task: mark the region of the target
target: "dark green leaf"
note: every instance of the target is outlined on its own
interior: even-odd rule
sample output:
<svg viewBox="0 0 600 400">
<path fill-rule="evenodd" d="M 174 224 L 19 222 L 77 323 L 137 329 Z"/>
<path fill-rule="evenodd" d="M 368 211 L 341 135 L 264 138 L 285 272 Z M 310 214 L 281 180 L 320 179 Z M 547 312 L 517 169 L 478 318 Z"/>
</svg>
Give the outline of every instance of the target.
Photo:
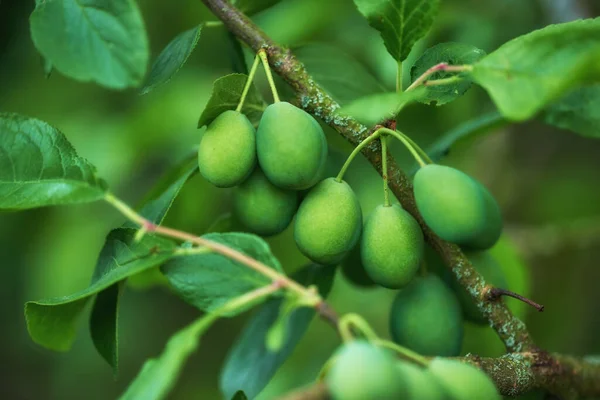
<svg viewBox="0 0 600 400">
<path fill-rule="evenodd" d="M 345 104 L 357 98 L 377 93 L 385 92 L 385 88 L 364 66 L 351 56 L 338 48 L 331 45 L 321 43 L 307 45 L 294 50 L 295 55 L 303 62 L 312 78 L 324 88 L 339 104 Z"/>
<path fill-rule="evenodd" d="M 498 112 L 493 112 L 481 116 L 475 119 L 466 122 L 448 131 L 439 137 L 426 151 L 430 158 L 434 161 L 438 161 L 450 151 L 450 149 L 455 143 L 468 138 L 472 138 L 507 125 L 508 121 L 503 118 Z"/>
<path fill-rule="evenodd" d="M 370 25 L 380 32 L 389 53 L 398 61 L 402 61 L 407 58 L 414 44 L 421 38 L 426 35 L 433 23 L 438 11 L 440 0 L 353 0 L 358 9 L 367 19 Z"/>
<path fill-rule="evenodd" d="M 164 264 L 161 268 L 174 290 L 185 301 L 204 311 L 212 311 L 218 308 L 231 299 L 245 293 L 269 284 L 271 280 L 263 275 L 245 266 L 222 255 L 214 253 L 205 253 L 196 255 L 177 257 Z M 212 233 L 203 236 L 203 238 L 226 245 L 247 255 L 271 267 L 279 272 L 283 272 L 278 260 L 273 256 L 267 243 L 257 236 L 243 233 Z"/>
<path fill-rule="evenodd" d="M 234 3 L 241 11 L 248 15 L 254 14 L 264 10 L 280 2 L 282 0 L 235 0 Z"/>
<path fill-rule="evenodd" d="M 571 90 L 591 82 L 599 82 L 600 75 L 600 18 L 596 18 L 548 26 L 510 41 L 475 64 L 472 74 L 474 80 L 485 88 L 500 111 L 506 118 L 519 121 L 529 119 L 545 107 L 554 102 Z"/>
<path fill-rule="evenodd" d="M 246 74 L 231 74 L 220 78 L 214 82 L 211 96 L 200 118 L 198 125 L 200 127 L 207 125 L 224 111 L 236 109 L 240 99 L 244 87 L 248 78 Z M 246 98 L 242 112 L 247 115 L 250 120 L 254 122 L 258 121 L 262 113 L 266 107 L 266 103 L 254 85 L 252 85 Z"/>
<path fill-rule="evenodd" d="M 119 282 L 98 293 L 90 318 L 90 332 L 95 346 L 104 359 L 110 364 L 116 376 L 118 369 L 118 308 L 120 296 L 124 287 L 123 282 Z M 198 170 L 195 152 L 166 174 L 160 181 L 142 204 L 140 214 L 153 223 L 160 224 L 186 181 Z M 158 269 L 158 266 L 128 277 L 128 283 L 153 272 L 164 281 L 166 281 Z M 111 253 L 117 250 L 111 246 L 119 246 L 120 242 L 111 240 L 113 234 L 109 234 L 103 251 Z M 107 269 L 106 262 L 111 262 L 111 260 L 101 256 L 96 266 L 96 270 L 99 276 Z M 128 222 L 123 227 L 138 228 L 135 224 Z"/>
<path fill-rule="evenodd" d="M 471 45 L 460 43 L 454 43 L 451 42 L 439 44 L 425 51 L 423 55 L 415 62 L 411 69 L 411 82 L 414 82 L 430 68 L 441 63 L 447 63 L 451 65 L 459 65 L 472 64 L 485 56 L 485 52 Z M 462 95 L 471 87 L 472 83 L 466 76 L 463 80 L 456 83 L 445 85 L 427 87 L 427 96 L 420 101 L 427 104 L 433 103 L 439 106 L 454 100 Z M 443 72 L 437 72 L 429 77 L 428 80 L 442 79 L 456 75 L 455 73 Z"/>
<path fill-rule="evenodd" d="M 220 382 L 221 389 L 226 398 L 230 398 L 239 390 L 243 390 L 249 398 L 255 398 L 273 377 L 277 370 L 291 354 L 306 331 L 310 322 L 315 314 L 313 309 L 307 308 L 297 308 L 289 314 L 280 312 L 286 299 L 277 298 L 270 300 L 262 306 L 248 323 L 230 351 L 222 371 Z M 329 293 L 333 280 L 335 269 L 316 265 L 311 265 L 300 270 L 293 278 L 303 285 L 317 285 L 320 294 L 324 297 Z M 267 343 L 272 333 L 272 328 L 279 320 L 282 336 L 277 346 Z"/>
<path fill-rule="evenodd" d="M 249 72 L 245 57 L 244 50 L 240 41 L 235 35 L 230 32 L 228 34 L 228 38 L 231 45 L 231 61 L 233 72 L 247 75 Z"/>
<path fill-rule="evenodd" d="M 30 302 L 26 303 L 25 312 L 29 334 L 35 342 L 52 350 L 65 351 L 70 348 L 75 337 L 77 319 L 88 302 L 98 293 L 113 286 L 130 276 L 161 264 L 171 257 L 175 244 L 168 240 L 152 236 L 147 236 L 140 242 L 134 242 L 135 229 L 114 229 L 110 234 L 99 257 L 98 264 L 93 276 L 91 285 L 82 291 L 67 296 Z M 112 354 L 102 354 L 108 358 L 112 359 Z"/>
<path fill-rule="evenodd" d="M 157 87 L 170 81 L 175 74 L 182 68 L 195 48 L 200 38 L 203 26 L 201 23 L 200 25 L 180 34 L 171 41 L 158 57 L 154 63 L 143 87 L 140 92 L 142 95 L 148 93 Z"/>
<path fill-rule="evenodd" d="M 36 7 L 30 18 L 31 36 L 36 47 L 45 58 L 54 65 L 55 69 L 68 76 L 81 81 L 92 81 L 109 88 L 120 89 L 140 85 L 146 72 L 149 55 L 148 42 L 142 17 L 134 0 L 88 0 L 84 2 L 79 0 L 49 0 L 37 3 Z"/>
<path fill-rule="evenodd" d="M 399 110 L 410 103 L 416 102 L 423 98 L 426 94 L 426 89 L 422 86 L 413 90 L 400 93 L 385 93 L 367 96 L 354 101 L 346 106 L 343 107 L 337 112 L 341 115 L 348 115 L 356 119 L 369 127 L 386 120 L 395 118 Z"/>
<path fill-rule="evenodd" d="M 0 114 L 0 209 L 26 209 L 38 207 L 89 202 L 102 199 L 106 192 L 106 183 L 96 176 L 96 170 L 87 160 L 78 156 L 75 150 L 60 131 L 41 121 L 13 114 Z"/>
<path fill-rule="evenodd" d="M 546 109 L 543 113 L 542 117 L 545 123 L 552 125 L 578 133 L 584 136 L 600 138 L 600 85 L 597 84 L 577 89 L 569 93 Z"/>
<path fill-rule="evenodd" d="M 248 398 L 243 391 L 237 391 L 232 398 L 232 400 L 248 400 Z"/>
<path fill-rule="evenodd" d="M 134 380 L 120 398 L 122 400 L 157 400 L 165 398 L 175 384 L 184 365 L 188 358 L 198 347 L 201 335 L 207 330 L 218 317 L 218 314 L 208 314 L 198 319 L 172 336 L 167 343 L 161 355 L 157 358 L 146 361 L 141 370 Z"/>
</svg>

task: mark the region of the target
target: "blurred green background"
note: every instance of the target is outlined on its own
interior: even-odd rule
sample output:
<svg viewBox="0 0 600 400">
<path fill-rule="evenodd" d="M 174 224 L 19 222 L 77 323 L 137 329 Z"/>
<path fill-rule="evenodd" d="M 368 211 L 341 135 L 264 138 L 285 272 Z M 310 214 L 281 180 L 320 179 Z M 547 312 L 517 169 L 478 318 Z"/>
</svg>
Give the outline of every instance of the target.
<svg viewBox="0 0 600 400">
<path fill-rule="evenodd" d="M 600 256 L 600 142 L 534 122 L 513 125 L 456 146 L 443 162 L 460 168 L 485 183 L 500 202 L 506 221 L 506 236 L 495 251 L 508 272 L 511 286 L 546 306 L 544 314 L 510 303 L 525 319 L 537 343 L 546 349 L 576 354 L 600 354 L 600 269 L 597 261 Z M 115 399 L 141 367 L 144 360 L 159 353 L 168 337 L 197 316 L 198 312 L 161 287 L 127 290 L 121 303 L 120 330 L 121 371 L 117 380 L 92 346 L 85 318 L 81 321 L 79 338 L 69 353 L 53 353 L 34 344 L 28 336 L 23 315 L 24 301 L 68 294 L 88 286 L 98 253 L 109 230 L 122 222 L 121 217 L 103 203 L 42 209 L 12 214 L 0 214 L 0 325 L 2 330 L 0 387 L 3 399 Z M 201 133 L 195 126 L 216 78 L 232 71 L 231 44 L 224 28 L 206 28 L 194 55 L 171 83 L 143 97 L 133 91 L 115 92 L 69 80 L 55 72 L 46 80 L 41 61 L 28 36 L 28 20 L 34 1 L 0 1 L 0 110 L 40 118 L 61 129 L 78 150 L 95 165 L 116 193 L 134 205 L 162 174 L 197 145 Z M 317 42 L 331 43 L 355 58 L 390 91 L 394 87 L 395 63 L 387 53 L 377 33 L 359 16 L 350 0 L 286 0 L 253 18 L 278 42 L 295 47 Z M 412 51 L 411 60 L 433 44 L 449 41 L 468 42 L 489 52 L 507 40 L 547 24 L 600 15 L 600 2 L 593 0 L 445 0 L 434 30 Z M 246 320 L 248 316 L 219 322 L 204 337 L 199 351 L 190 359 L 171 399 L 219 399 L 218 374 L 227 350 Z M 474 88 L 462 98 L 445 107 L 412 106 L 403 113 L 398 126 L 424 146 L 449 129 L 494 108 L 481 88 Z M 338 342 L 335 332 L 316 319 L 304 339 L 261 396 L 264 400 L 311 381 Z M 230 190 L 215 189 L 197 176 L 186 185 L 167 219 L 166 224 L 201 235 L 217 216 L 229 210 Z M 154 56 L 178 33 L 212 17 L 199 1 L 172 1 L 138 0 L 145 19 Z M 380 289 L 356 289 L 338 274 L 330 300 L 339 313 L 354 311 L 362 314 L 385 336 L 392 291 Z M 360 196 L 365 214 L 382 200 L 379 177 L 363 159 L 353 166 L 348 179 Z M 499 355 L 503 348 L 490 329 L 468 326 L 464 349 L 483 355 Z M 307 262 L 294 247 L 290 229 L 268 241 L 286 269 L 291 272 Z M 329 131 L 331 147 L 347 154 L 350 147 Z M 396 146 L 392 151 L 407 165 L 406 151 Z M 328 52 L 320 52 L 320 61 L 327 60 Z"/>
</svg>

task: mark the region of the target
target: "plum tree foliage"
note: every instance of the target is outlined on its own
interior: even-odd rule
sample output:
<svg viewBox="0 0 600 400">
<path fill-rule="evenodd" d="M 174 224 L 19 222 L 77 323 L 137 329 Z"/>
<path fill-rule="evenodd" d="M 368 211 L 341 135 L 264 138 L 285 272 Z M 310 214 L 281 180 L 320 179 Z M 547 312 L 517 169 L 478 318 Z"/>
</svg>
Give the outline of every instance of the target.
<svg viewBox="0 0 600 400">
<path fill-rule="evenodd" d="M 117 310 L 124 281 L 157 266 L 176 294 L 205 313 L 173 336 L 159 356 L 146 362 L 122 399 L 166 399 L 189 355 L 197 349 L 202 334 L 219 318 L 231 318 L 254 307 L 260 308 L 239 338 L 225 364 L 220 386 L 227 398 L 255 398 L 293 350 L 316 312 L 339 332 L 343 343 L 324 365 L 317 386 L 337 400 L 370 399 L 499 399 L 501 394 L 519 394 L 536 387 L 559 394 L 599 396 L 600 371 L 588 361 L 544 353 L 533 342 L 526 328 L 490 290 L 503 293 L 507 280 L 485 251 L 497 244 L 503 229 L 501 211 L 491 192 L 464 172 L 439 164 L 441 152 L 425 152 L 411 136 L 394 128 L 406 105 L 415 102 L 442 105 L 457 99 L 476 83 L 485 89 L 505 121 L 523 121 L 543 112 L 544 120 L 588 137 L 600 137 L 598 125 L 588 124 L 598 109 L 580 106 L 575 114 L 563 111 L 579 102 L 578 93 L 600 104 L 600 92 L 592 90 L 600 80 L 600 19 L 581 20 L 549 26 L 510 41 L 488 54 L 468 44 L 439 44 L 426 51 L 411 69 L 410 86 L 402 87 L 401 64 L 434 23 L 440 0 L 354 0 L 358 10 L 379 33 L 390 54 L 399 62 L 397 92 L 368 94 L 351 92 L 356 85 L 329 85 L 351 100 L 342 108 L 333 100 L 340 93 L 326 93 L 290 51 L 281 48 L 255 26 L 248 16 L 276 4 L 278 0 L 203 0 L 223 23 L 203 23 L 175 37 L 147 71 L 149 55 L 147 33 L 135 0 L 37 1 L 29 23 L 35 46 L 55 71 L 82 82 L 91 81 L 110 89 L 139 88 L 144 95 L 170 80 L 192 53 L 204 28 L 228 29 L 235 44 L 243 41 L 257 54 L 248 74 L 233 74 L 218 79 L 199 124 L 206 127 L 193 160 L 189 159 L 136 210 L 121 201 L 98 175 L 95 167 L 77 153 L 62 132 L 42 121 L 14 114 L 0 114 L 0 211 L 10 211 L 104 200 L 127 218 L 127 223 L 108 234 L 89 288 L 72 295 L 26 303 L 27 330 L 36 343 L 56 351 L 71 348 L 79 315 L 95 297 L 89 326 L 96 349 L 118 371 Z M 198 171 L 208 182 L 232 192 L 232 209 L 238 232 L 215 232 L 197 236 L 161 225 L 181 187 Z M 339 317 L 325 300 L 338 264 L 350 280 L 365 288 L 382 287 L 397 291 L 392 305 L 376 304 L 375 308 L 389 308 L 391 341 L 380 337 L 362 317 L 351 313 Z M 509 352 L 504 358 L 485 360 L 473 357 L 447 359 L 461 353 L 464 319 L 493 326 Z M 381 175 L 382 201 L 365 215 L 354 189 L 343 176 L 361 151 Z M 312 262 L 290 278 L 262 237 L 279 234 L 292 224 L 296 246 Z M 342 166 L 327 161 L 332 153 L 321 124 L 331 126 L 355 146 Z M 387 151 L 389 140 L 399 140 L 419 165 L 412 183 Z M 270 105 L 253 85 L 256 72 L 263 65 L 273 98 Z M 281 100 L 271 71 L 279 74 L 298 96 Z M 424 254 L 426 241 L 445 266 L 434 268 Z M 449 148 L 458 137 L 440 137 L 436 149 Z M 335 81 L 338 71 L 318 71 L 320 79 Z M 369 74 L 361 66 L 350 65 L 352 74 Z M 460 138 L 481 132 L 478 126 L 461 133 Z M 536 370 L 536 365 L 557 365 L 557 370 Z M 514 373 L 533 379 L 511 380 Z"/>
</svg>

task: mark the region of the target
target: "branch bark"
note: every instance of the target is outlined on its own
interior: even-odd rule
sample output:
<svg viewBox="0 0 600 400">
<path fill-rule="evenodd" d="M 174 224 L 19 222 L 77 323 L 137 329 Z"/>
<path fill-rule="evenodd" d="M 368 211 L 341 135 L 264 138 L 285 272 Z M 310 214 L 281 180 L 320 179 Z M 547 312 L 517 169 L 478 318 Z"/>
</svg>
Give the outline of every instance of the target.
<svg viewBox="0 0 600 400">
<path fill-rule="evenodd" d="M 398 166 L 393 158 L 387 157 L 389 187 L 405 209 L 419 222 L 427 241 L 440 255 L 457 280 L 470 294 L 478 307 L 503 342 L 509 354 L 499 359 L 477 359 L 478 365 L 492 376 L 503 394 L 514 395 L 538 386 L 568 398 L 578 395 L 600 394 L 600 367 L 578 359 L 551 355 L 539 349 L 533 341 L 524 323 L 513 315 L 501 300 L 491 300 L 485 295 L 490 288 L 458 246 L 441 240 L 426 225 L 417 209 L 410 180 Z M 276 44 L 254 23 L 226 0 L 202 0 L 207 7 L 221 20 L 229 31 L 255 51 L 266 49 L 272 69 L 294 89 L 301 107 L 333 128 L 355 147 L 373 131 L 352 118 L 336 115 L 339 105 L 310 76 L 301 62 L 288 50 Z M 381 176 L 382 166 L 380 143 L 375 141 L 363 149 L 363 153 Z M 515 354 L 528 354 L 517 364 Z M 517 377 L 510 371 L 519 371 L 521 379 L 511 379 Z M 465 361 L 474 362 L 472 357 Z"/>
</svg>

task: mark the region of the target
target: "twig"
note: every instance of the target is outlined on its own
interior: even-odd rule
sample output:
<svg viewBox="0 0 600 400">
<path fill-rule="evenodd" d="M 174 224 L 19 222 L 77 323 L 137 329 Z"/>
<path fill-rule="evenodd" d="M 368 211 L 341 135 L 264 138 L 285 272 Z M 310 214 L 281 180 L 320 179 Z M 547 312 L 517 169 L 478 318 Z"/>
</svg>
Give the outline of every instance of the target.
<svg viewBox="0 0 600 400">
<path fill-rule="evenodd" d="M 488 293 L 488 298 L 491 300 L 497 300 L 502 296 L 506 296 L 514 298 L 519 300 L 535 308 L 540 312 L 544 312 L 544 306 L 537 303 L 529 299 L 514 292 L 504 289 L 495 287 L 490 289 Z"/>
</svg>

